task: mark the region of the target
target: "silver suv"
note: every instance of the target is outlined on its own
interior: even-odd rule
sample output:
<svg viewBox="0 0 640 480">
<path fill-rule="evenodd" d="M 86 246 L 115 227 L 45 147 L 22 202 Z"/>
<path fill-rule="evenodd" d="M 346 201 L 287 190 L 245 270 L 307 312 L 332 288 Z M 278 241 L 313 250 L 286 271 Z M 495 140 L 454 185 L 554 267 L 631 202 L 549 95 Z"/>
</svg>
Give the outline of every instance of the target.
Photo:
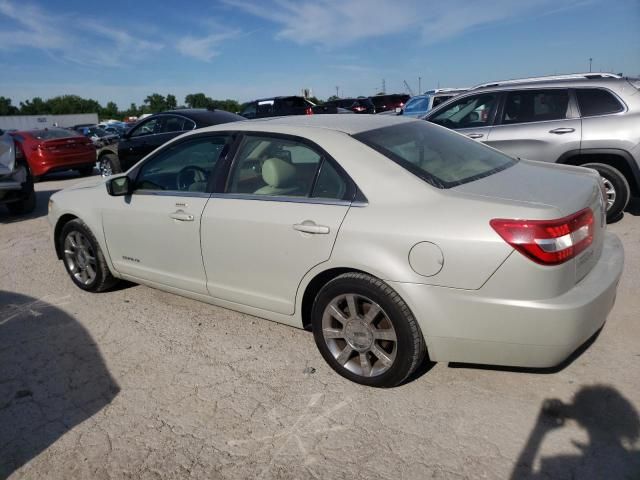
<svg viewBox="0 0 640 480">
<path fill-rule="evenodd" d="M 597 170 L 602 177 L 607 196 L 607 220 L 616 219 L 625 208 L 631 195 L 640 195 L 640 80 L 607 73 L 587 73 L 504 81 L 480 85 L 432 110 L 424 118 L 429 121 L 455 130 L 515 157 L 588 167 Z"/>
</svg>

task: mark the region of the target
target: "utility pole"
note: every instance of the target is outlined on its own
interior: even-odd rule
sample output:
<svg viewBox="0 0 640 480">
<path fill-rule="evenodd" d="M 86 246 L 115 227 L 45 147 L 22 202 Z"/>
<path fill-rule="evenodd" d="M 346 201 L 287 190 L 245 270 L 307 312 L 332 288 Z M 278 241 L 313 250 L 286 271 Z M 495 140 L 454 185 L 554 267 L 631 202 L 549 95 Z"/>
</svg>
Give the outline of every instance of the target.
<svg viewBox="0 0 640 480">
<path fill-rule="evenodd" d="M 422 94 L 421 83 L 421 78 L 419 75 L 418 80 L 419 86 L 418 91 L 418 95 L 421 95 Z"/>
<path fill-rule="evenodd" d="M 384 77 L 382 80 L 382 93 L 386 93 L 386 83 Z"/>
<path fill-rule="evenodd" d="M 339 86 L 334 87 L 336 88 L 336 97 L 339 97 Z"/>
<path fill-rule="evenodd" d="M 589 72 L 592 72 L 592 60 L 594 59 L 590 58 L 589 59 Z"/>
</svg>

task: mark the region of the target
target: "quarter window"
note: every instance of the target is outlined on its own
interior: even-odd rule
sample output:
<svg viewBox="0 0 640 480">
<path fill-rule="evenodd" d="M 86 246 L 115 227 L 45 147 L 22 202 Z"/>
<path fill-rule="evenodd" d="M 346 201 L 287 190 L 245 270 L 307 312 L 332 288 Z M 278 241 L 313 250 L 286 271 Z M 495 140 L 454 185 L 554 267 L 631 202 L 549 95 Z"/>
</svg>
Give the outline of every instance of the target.
<svg viewBox="0 0 640 480">
<path fill-rule="evenodd" d="M 214 172 L 214 168 L 220 157 L 224 155 L 227 146 L 230 142 L 230 136 L 217 136 L 213 137 L 202 137 L 177 144 L 166 149 L 143 165 L 136 181 L 135 190 L 142 190 L 193 192 L 206 192 L 208 183 Z"/>
<path fill-rule="evenodd" d="M 608 91 L 601 89 L 577 89 L 576 94 L 581 114 L 584 117 L 602 115 L 616 113 L 623 111 L 625 109 L 618 100 Z"/>
<path fill-rule="evenodd" d="M 470 96 L 459 100 L 429 119 L 432 122 L 452 129 L 481 127 L 489 125 L 497 102 L 497 94 L 483 94 L 481 95 Z"/>
<path fill-rule="evenodd" d="M 502 120 L 503 124 L 523 123 L 563 119 L 567 118 L 567 110 L 569 99 L 568 90 L 540 90 L 536 91 L 521 91 L 509 92 L 506 99 Z"/>
<path fill-rule="evenodd" d="M 227 190 L 228 193 L 273 196 L 279 196 L 329 198 L 343 198 L 346 191 L 346 184 L 342 178 L 324 158 L 323 155 L 308 145 L 294 140 L 257 136 L 248 136 L 244 140 L 239 150 Z"/>
</svg>

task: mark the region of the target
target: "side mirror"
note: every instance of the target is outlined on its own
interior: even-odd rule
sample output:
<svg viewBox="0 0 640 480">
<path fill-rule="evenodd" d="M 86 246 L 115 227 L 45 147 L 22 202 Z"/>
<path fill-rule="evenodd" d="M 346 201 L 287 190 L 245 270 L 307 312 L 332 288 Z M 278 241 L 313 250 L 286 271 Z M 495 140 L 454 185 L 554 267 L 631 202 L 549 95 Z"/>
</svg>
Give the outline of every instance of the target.
<svg viewBox="0 0 640 480">
<path fill-rule="evenodd" d="M 128 176 L 124 176 L 116 177 L 110 179 L 106 182 L 106 186 L 108 194 L 112 196 L 123 196 L 131 194 L 132 190 L 132 183 Z"/>
</svg>

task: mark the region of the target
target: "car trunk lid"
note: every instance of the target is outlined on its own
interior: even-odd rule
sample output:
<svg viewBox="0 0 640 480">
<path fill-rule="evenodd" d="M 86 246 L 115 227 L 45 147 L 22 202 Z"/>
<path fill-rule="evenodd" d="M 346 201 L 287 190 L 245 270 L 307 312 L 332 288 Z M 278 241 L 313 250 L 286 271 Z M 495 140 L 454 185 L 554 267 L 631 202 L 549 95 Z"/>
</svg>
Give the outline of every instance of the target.
<svg viewBox="0 0 640 480">
<path fill-rule="evenodd" d="M 586 208 L 590 208 L 593 213 L 593 239 L 590 246 L 569 261 L 575 266 L 575 278 L 578 283 L 596 264 L 602 251 L 606 221 L 606 212 L 599 175 L 593 170 L 578 167 L 530 161 L 520 161 L 515 165 L 502 171 L 484 178 L 458 186 L 452 189 L 462 193 L 510 201 L 542 205 L 546 205 L 556 218 L 572 215 Z M 535 219 L 522 217 L 526 220 L 549 220 L 550 218 Z"/>
</svg>

